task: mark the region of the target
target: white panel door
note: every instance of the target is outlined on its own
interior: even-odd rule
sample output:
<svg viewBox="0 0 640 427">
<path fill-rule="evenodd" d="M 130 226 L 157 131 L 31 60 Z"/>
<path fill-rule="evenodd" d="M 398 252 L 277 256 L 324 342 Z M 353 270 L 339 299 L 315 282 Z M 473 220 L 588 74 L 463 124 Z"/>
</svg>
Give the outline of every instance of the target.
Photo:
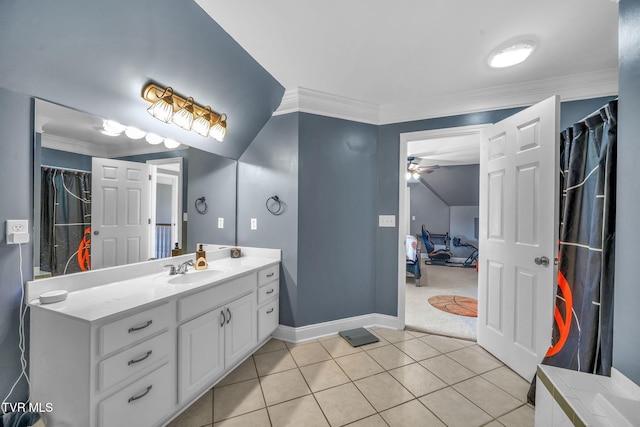
<svg viewBox="0 0 640 427">
<path fill-rule="evenodd" d="M 100 158 L 93 157 L 92 172 L 91 268 L 96 269 L 149 260 L 150 256 L 150 196 L 151 192 L 149 164 Z"/>
<path fill-rule="evenodd" d="M 558 239 L 558 195 L 559 97 L 552 97 L 487 128 L 483 133 L 480 161 L 480 197 L 478 343 L 527 380 L 531 380 L 551 343 L 553 308 L 557 274 L 554 262 L 557 255 Z"/>
</svg>

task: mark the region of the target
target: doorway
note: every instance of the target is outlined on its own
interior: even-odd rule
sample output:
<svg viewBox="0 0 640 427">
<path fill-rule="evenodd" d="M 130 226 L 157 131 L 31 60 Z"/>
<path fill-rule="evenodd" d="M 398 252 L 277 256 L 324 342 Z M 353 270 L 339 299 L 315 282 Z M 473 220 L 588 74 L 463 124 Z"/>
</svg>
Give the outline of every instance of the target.
<svg viewBox="0 0 640 427">
<path fill-rule="evenodd" d="M 427 332 L 476 340 L 476 318 L 448 313 L 435 307 L 437 298 L 429 302 L 430 298 L 450 295 L 477 298 L 477 276 L 474 261 L 465 263 L 473 251 L 466 244 L 477 247 L 476 229 L 478 221 L 479 146 L 482 130 L 489 125 L 479 125 L 406 133 L 400 136 L 399 228 L 400 248 L 404 248 L 406 235 L 413 234 L 422 242 L 421 277 L 419 288 L 414 280 L 406 275 L 404 253 L 399 253 L 399 290 L 398 311 L 401 321 L 408 327 Z M 424 248 L 421 231 L 423 223 L 432 236 L 438 250 L 447 251 L 452 257 L 450 262 L 431 262 Z M 410 180 L 407 171 L 410 158 L 417 172 Z M 422 205 L 424 209 L 415 213 L 416 207 Z"/>
<path fill-rule="evenodd" d="M 155 253 L 155 258 L 165 258 L 171 256 L 171 251 L 177 243 L 180 248 L 185 247 L 182 240 L 183 234 L 181 216 L 183 209 L 183 157 L 150 160 L 146 163 L 154 165 L 155 173 L 153 196 L 155 210 L 152 214 L 154 226 L 152 231 L 154 244 L 150 252 Z"/>
</svg>

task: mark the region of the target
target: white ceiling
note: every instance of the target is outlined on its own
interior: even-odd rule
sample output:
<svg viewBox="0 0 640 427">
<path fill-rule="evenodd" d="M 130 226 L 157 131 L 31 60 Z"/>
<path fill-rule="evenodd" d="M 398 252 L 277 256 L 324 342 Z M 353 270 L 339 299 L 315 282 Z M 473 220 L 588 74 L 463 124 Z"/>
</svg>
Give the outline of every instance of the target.
<svg viewBox="0 0 640 427">
<path fill-rule="evenodd" d="M 617 2 L 609 0 L 488 0 L 480 1 L 428 0 L 404 0 L 393 2 L 378 0 L 334 0 L 312 1 L 284 0 L 244 0 L 240 1 L 194 0 L 292 94 L 303 89 L 311 93 L 335 95 L 359 102 L 359 106 L 375 111 L 376 117 L 367 121 L 387 123 L 532 104 L 554 94 L 568 100 L 617 94 Z M 508 40 L 523 37 L 537 41 L 538 47 L 528 61 L 512 68 L 495 70 L 488 67 L 487 60 L 492 50 Z"/>
</svg>

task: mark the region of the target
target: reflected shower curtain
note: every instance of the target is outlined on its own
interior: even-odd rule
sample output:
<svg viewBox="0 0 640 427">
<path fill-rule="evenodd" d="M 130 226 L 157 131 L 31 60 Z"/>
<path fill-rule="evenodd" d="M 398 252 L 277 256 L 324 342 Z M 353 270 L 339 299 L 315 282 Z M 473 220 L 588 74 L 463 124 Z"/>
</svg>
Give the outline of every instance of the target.
<svg viewBox="0 0 640 427">
<path fill-rule="evenodd" d="M 562 132 L 560 152 L 561 172 L 560 230 L 558 279 L 552 345 L 542 363 L 578 371 L 610 376 L 612 362 L 615 215 L 617 100 L 611 102 L 592 115 Z M 531 403 L 535 398 L 535 377 L 528 396 Z"/>
<path fill-rule="evenodd" d="M 83 271 L 90 269 L 90 258 L 89 254 L 91 215 L 91 173 L 70 172 L 53 168 L 41 168 L 41 208 L 40 269 L 44 272 L 49 272 L 54 276 Z"/>
</svg>

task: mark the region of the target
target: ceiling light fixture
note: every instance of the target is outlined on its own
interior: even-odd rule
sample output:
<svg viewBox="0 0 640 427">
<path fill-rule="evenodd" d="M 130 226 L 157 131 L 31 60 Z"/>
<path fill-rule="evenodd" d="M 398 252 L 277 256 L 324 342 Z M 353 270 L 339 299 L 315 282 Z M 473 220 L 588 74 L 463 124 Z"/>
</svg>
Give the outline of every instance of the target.
<svg viewBox="0 0 640 427">
<path fill-rule="evenodd" d="M 156 134 L 152 133 L 148 133 L 145 138 L 148 143 L 152 145 L 156 145 L 162 143 L 164 140 L 164 138 Z"/>
<path fill-rule="evenodd" d="M 101 131 L 103 134 L 111 136 L 116 136 L 122 133 L 126 128 L 126 126 L 119 123 L 113 120 L 103 120 L 103 131 Z"/>
<path fill-rule="evenodd" d="M 127 126 L 124 132 L 126 136 L 131 139 L 136 140 L 145 137 L 146 134 L 147 133 L 137 128 L 132 126 Z"/>
<path fill-rule="evenodd" d="M 166 123 L 172 122 L 185 129 L 195 131 L 201 135 L 206 136 L 210 136 L 218 141 L 222 142 L 227 132 L 226 114 L 220 114 L 213 112 L 210 106 L 203 107 L 195 102 L 193 98 L 184 98 L 175 94 L 172 87 L 163 88 L 153 83 L 149 83 L 143 90 L 141 97 L 152 104 L 147 110 L 152 116 Z"/>
<path fill-rule="evenodd" d="M 535 43 L 530 40 L 522 40 L 510 43 L 495 50 L 490 56 L 488 61 L 490 66 L 493 68 L 504 68 L 513 66 L 523 62 L 532 54 L 535 48 Z"/>
<path fill-rule="evenodd" d="M 171 149 L 178 148 L 176 147 L 180 146 L 180 143 L 172 139 L 166 138 L 168 139 L 164 139 L 164 144 L 166 148 Z"/>
</svg>

